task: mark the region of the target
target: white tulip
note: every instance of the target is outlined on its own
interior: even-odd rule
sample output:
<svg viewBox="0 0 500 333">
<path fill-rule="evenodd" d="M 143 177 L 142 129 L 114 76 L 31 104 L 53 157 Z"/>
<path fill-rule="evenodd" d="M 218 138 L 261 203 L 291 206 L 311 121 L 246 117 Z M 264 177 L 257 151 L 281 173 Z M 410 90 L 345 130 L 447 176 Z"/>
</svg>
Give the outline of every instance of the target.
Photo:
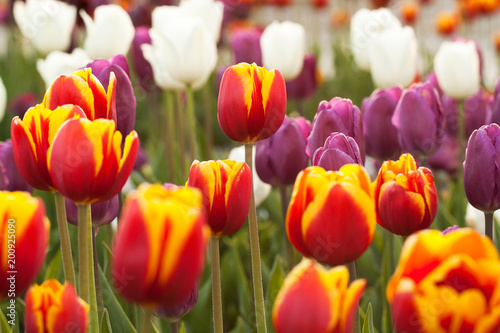
<svg viewBox="0 0 500 333">
<path fill-rule="evenodd" d="M 278 69 L 286 80 L 292 80 L 298 76 L 302 70 L 306 49 L 306 35 L 305 30 L 302 25 L 289 21 L 285 21 L 281 23 L 274 21 L 266 27 L 261 37 L 260 42 L 262 53 L 262 59 L 264 67 L 268 69 Z"/>
<path fill-rule="evenodd" d="M 16 22 L 20 29 L 23 36 L 30 40 L 37 50 L 45 54 L 57 50 L 61 51 L 69 48 L 71 40 L 71 36 L 76 19 L 77 10 L 75 6 L 59 1 L 53 0 L 27 0 L 26 3 L 22 1 L 15 1 L 13 8 L 13 15 Z"/>
<path fill-rule="evenodd" d="M 2 80 L 0 76 L 0 123 L 4 117 L 5 113 L 6 106 L 7 102 L 7 92 Z"/>
<path fill-rule="evenodd" d="M 441 45 L 434 59 L 434 69 L 439 85 L 444 93 L 455 99 L 465 99 L 473 96 L 480 90 L 480 60 L 474 41 L 458 41 L 454 42 L 444 41 Z"/>
<path fill-rule="evenodd" d="M 223 16 L 224 5 L 222 1 L 206 0 L 181 0 L 179 7 L 186 12 L 191 16 L 200 17 L 208 30 L 214 39 L 215 43 L 219 41 Z"/>
<path fill-rule="evenodd" d="M 88 54 L 93 59 L 103 58 L 107 59 L 118 54 L 127 54 L 134 37 L 135 31 L 132 21 L 129 15 L 123 8 L 118 5 L 101 5 L 96 8 L 94 12 L 94 21 L 83 9 L 79 12 L 85 24 L 87 35 L 84 43 L 84 47 Z"/>
<path fill-rule="evenodd" d="M 79 69 L 85 66 L 92 61 L 88 56 L 85 51 L 79 48 L 75 48 L 71 54 L 59 51 L 53 51 L 44 59 L 39 59 L 37 62 L 37 69 L 45 83 L 47 89 L 50 86 L 54 79 L 61 75 L 65 75 L 70 74 Z"/>
<path fill-rule="evenodd" d="M 372 79 L 377 87 L 383 89 L 398 85 L 407 86 L 413 81 L 417 72 L 417 40 L 414 31 L 412 27 L 407 26 L 400 29 L 386 30 L 373 40 L 368 51 L 369 60 Z"/>
<path fill-rule="evenodd" d="M 368 51 L 373 40 L 384 31 L 401 28 L 401 23 L 393 13 L 388 8 L 382 8 L 375 10 L 370 10 L 363 8 L 358 10 L 351 19 L 350 32 L 351 49 L 356 63 L 361 69 L 368 70 L 370 69 L 370 62 L 368 56 Z"/>
</svg>

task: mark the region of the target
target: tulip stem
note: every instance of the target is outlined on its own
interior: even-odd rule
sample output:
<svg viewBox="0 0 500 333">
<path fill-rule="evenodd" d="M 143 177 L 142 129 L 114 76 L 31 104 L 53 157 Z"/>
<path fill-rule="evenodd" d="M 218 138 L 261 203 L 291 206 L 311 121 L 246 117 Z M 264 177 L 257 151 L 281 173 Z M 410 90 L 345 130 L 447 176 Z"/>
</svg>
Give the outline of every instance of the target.
<svg viewBox="0 0 500 333">
<path fill-rule="evenodd" d="M 249 166 L 252 176 L 252 183 L 250 201 L 250 207 L 248 220 L 249 224 L 249 229 L 251 260 L 252 276 L 255 307 L 256 315 L 257 331 L 258 333 L 267 332 L 265 314 L 264 300 L 262 278 L 260 258 L 259 238 L 254 194 L 253 181 L 253 144 L 245 144 L 245 161 Z"/>
<path fill-rule="evenodd" d="M 196 125 L 196 120 L 194 106 L 194 98 L 192 89 L 190 85 L 187 85 L 186 92 L 186 108 L 188 120 L 189 132 L 189 141 L 191 158 L 190 159 L 192 163 L 197 157 L 197 143 L 196 132 L 197 134 Z"/>
<path fill-rule="evenodd" d="M 168 181 L 173 183 L 175 182 L 174 177 L 175 177 L 174 162 L 175 161 L 174 154 L 175 130 L 175 112 L 173 106 L 173 92 L 168 91 L 163 95 L 164 101 L 164 111 L 167 116 L 166 123 L 166 145 L 167 159 L 166 163 L 168 167 Z"/>
<path fill-rule="evenodd" d="M 99 328 L 101 325 L 101 320 L 103 315 L 104 307 L 102 291 L 100 276 L 99 271 L 99 266 L 97 254 L 96 239 L 96 227 L 92 227 L 92 239 L 93 249 L 94 271 L 94 275 L 96 292 L 97 306 L 98 319 L 99 323 Z"/>
<path fill-rule="evenodd" d="M 283 220 L 282 228 L 284 236 L 284 239 L 286 250 L 288 267 L 290 271 L 295 265 L 294 250 L 288 238 L 286 230 L 286 218 L 288 206 L 289 202 L 287 194 L 287 186 L 280 186 L 279 190 L 280 194 L 282 214 L 282 222 Z"/>
<path fill-rule="evenodd" d="M 353 328 L 353 332 L 358 333 L 360 332 L 360 328 L 359 305 L 359 301 L 358 301 L 355 308 L 354 323 Z M 356 269 L 355 265 L 355 261 L 350 261 L 347 265 L 349 273 L 349 279 L 350 283 L 351 283 L 357 279 Z"/>
<path fill-rule="evenodd" d="M 210 243 L 211 247 L 211 262 L 212 284 L 213 320 L 214 320 L 214 333 L 223 333 L 223 324 L 222 301 L 221 285 L 220 268 L 220 262 L 219 241 L 219 237 L 211 237 Z"/>
<path fill-rule="evenodd" d="M 212 118 L 212 101 L 211 97 L 212 95 L 210 90 L 210 86 L 206 84 L 203 89 L 203 95 L 204 105 L 205 117 L 204 115 L 205 125 L 204 136 L 206 139 L 206 159 L 213 159 L 213 141 Z"/>
<path fill-rule="evenodd" d="M 141 333 L 150 333 L 152 330 L 152 323 L 151 321 L 153 312 L 152 311 L 152 310 L 145 308 L 143 308 L 144 312 L 141 323 L 140 332 Z"/>
<path fill-rule="evenodd" d="M 181 174 L 184 179 L 185 171 L 186 173 L 185 166 L 185 150 L 186 146 L 185 139 L 185 131 L 184 114 L 182 114 L 182 105 L 181 92 L 176 92 L 176 100 L 177 122 L 177 128 L 179 132 L 178 136 L 179 144 L 179 155 Z"/>
<path fill-rule="evenodd" d="M 63 264 L 63 268 L 65 280 L 76 288 L 76 282 L 74 268 L 71 245 L 66 212 L 64 198 L 59 192 L 54 192 L 55 205 L 56 211 L 57 219 L 60 241 L 61 253 Z"/>
<path fill-rule="evenodd" d="M 169 323 L 170 333 L 179 333 L 179 321 L 177 320 L 178 321 L 171 322 Z"/>
<path fill-rule="evenodd" d="M 487 237 L 489 237 L 493 242 L 493 230 L 494 226 L 493 221 L 493 213 L 491 212 L 486 212 L 484 213 L 485 219 L 485 233 Z"/>
<path fill-rule="evenodd" d="M 464 181 L 463 179 L 464 173 L 462 164 L 465 159 L 466 139 L 465 116 L 465 111 L 464 102 L 462 99 L 458 104 L 458 133 L 459 149 L 458 153 L 459 163 L 457 185 L 457 190 L 456 194 L 458 197 L 458 201 L 457 199 L 458 206 L 456 219 L 460 227 L 465 227 L 465 218 L 467 202 L 464 185 Z"/>
</svg>

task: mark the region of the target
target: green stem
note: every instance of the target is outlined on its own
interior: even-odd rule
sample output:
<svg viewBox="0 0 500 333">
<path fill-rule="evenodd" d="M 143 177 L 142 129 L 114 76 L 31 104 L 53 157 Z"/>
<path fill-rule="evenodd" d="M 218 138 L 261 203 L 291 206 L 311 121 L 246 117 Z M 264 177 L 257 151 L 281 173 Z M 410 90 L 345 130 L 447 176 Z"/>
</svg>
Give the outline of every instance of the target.
<svg viewBox="0 0 500 333">
<path fill-rule="evenodd" d="M 464 101 L 462 100 L 458 102 L 458 111 L 457 115 L 458 121 L 458 126 L 459 158 L 459 166 L 457 174 L 457 198 L 458 196 L 457 204 L 458 206 L 456 211 L 458 216 L 456 216 L 457 221 L 460 227 L 465 227 L 465 216 L 466 212 L 467 202 L 464 185 L 463 175 L 464 175 L 462 164 L 465 159 L 466 139 L 465 114 Z"/>
<path fill-rule="evenodd" d="M 356 269 L 355 265 L 355 261 L 352 261 L 347 264 L 348 269 L 349 273 L 349 280 L 351 283 L 357 279 Z M 356 309 L 354 317 L 354 321 L 353 332 L 358 333 L 360 332 L 360 327 L 359 306 L 359 300 L 357 306 L 356 304 Z"/>
<path fill-rule="evenodd" d="M 100 319 L 104 317 L 103 316 L 104 307 L 102 290 L 100 277 L 99 270 L 99 266 L 97 254 L 96 239 L 96 229 L 94 226 L 92 229 L 92 240 L 93 250 L 94 270 L 94 274 L 96 294 L 97 306 L 97 310 L 99 323 L 99 327 L 101 327 Z"/>
<path fill-rule="evenodd" d="M 205 116 L 204 114 L 205 126 L 205 131 L 204 135 L 206 139 L 206 159 L 208 160 L 213 158 L 213 141 L 212 118 L 212 94 L 210 90 L 210 85 L 206 84 L 203 89 L 204 108 Z"/>
<path fill-rule="evenodd" d="M 183 109 L 182 105 L 181 92 L 176 92 L 176 100 L 177 122 L 177 128 L 179 132 L 178 134 L 179 150 L 179 156 L 181 172 L 183 178 L 186 171 L 185 166 L 185 152 L 186 148 L 185 137 L 185 125 L 184 118 L 185 116 L 182 111 Z"/>
<path fill-rule="evenodd" d="M 64 198 L 59 192 L 54 192 L 55 205 L 59 232 L 60 241 L 61 253 L 63 264 L 64 275 L 67 282 L 76 287 L 76 282 L 74 268 L 71 245 L 66 212 Z"/>
<path fill-rule="evenodd" d="M 252 276 L 254 296 L 256 316 L 257 331 L 258 333 L 267 332 L 265 316 L 265 311 L 262 278 L 260 256 L 258 229 L 256 214 L 256 208 L 255 204 L 253 184 L 252 185 L 250 203 L 249 218 L 248 216 L 251 257 Z M 253 176 L 253 144 L 245 144 L 245 160 L 249 167 Z"/>
<path fill-rule="evenodd" d="M 484 213 L 485 219 L 485 232 L 486 236 L 490 238 L 490 240 L 493 240 L 493 230 L 494 226 L 493 221 L 493 217 L 494 217 L 492 212 L 486 212 Z"/>
<path fill-rule="evenodd" d="M 280 194 L 282 214 L 282 228 L 283 232 L 286 251 L 287 263 L 290 271 L 295 265 L 294 250 L 288 238 L 286 230 L 286 218 L 288 206 L 289 200 L 288 202 L 287 190 L 287 186 L 280 186 L 279 188 Z"/>
<path fill-rule="evenodd" d="M 179 321 L 177 320 L 178 321 L 170 322 L 169 325 L 170 329 L 170 333 L 179 333 Z"/>
<path fill-rule="evenodd" d="M 188 120 L 189 132 L 190 158 L 191 162 L 197 158 L 197 145 L 196 132 L 197 134 L 196 127 L 196 120 L 194 106 L 194 98 L 192 88 L 188 85 L 186 89 L 186 95 L 187 99 L 186 104 L 187 114 Z"/>
<path fill-rule="evenodd" d="M 223 333 L 223 324 L 222 301 L 221 285 L 220 268 L 220 262 L 219 241 L 219 237 L 211 237 L 210 243 L 211 247 L 211 263 L 212 285 L 212 299 L 213 311 L 214 329 L 214 333 Z"/>
<path fill-rule="evenodd" d="M 120 190 L 118 194 L 119 205 L 118 208 L 118 215 L 117 213 L 118 219 L 121 215 L 121 212 L 123 208 L 124 201 L 123 194 L 122 190 Z"/>
<path fill-rule="evenodd" d="M 168 181 L 173 183 L 175 175 L 174 164 L 175 159 L 174 154 L 175 130 L 175 111 L 173 105 L 173 92 L 167 91 L 164 95 L 164 113 L 165 111 L 167 116 L 166 121 L 166 138 L 165 136 L 166 144 L 167 159 L 168 173 Z"/>
<path fill-rule="evenodd" d="M 143 308 L 144 309 L 144 313 L 142 319 L 140 329 L 140 333 L 150 333 L 152 330 L 152 321 L 151 323 L 152 315 L 152 311 L 151 309 Z"/>
</svg>

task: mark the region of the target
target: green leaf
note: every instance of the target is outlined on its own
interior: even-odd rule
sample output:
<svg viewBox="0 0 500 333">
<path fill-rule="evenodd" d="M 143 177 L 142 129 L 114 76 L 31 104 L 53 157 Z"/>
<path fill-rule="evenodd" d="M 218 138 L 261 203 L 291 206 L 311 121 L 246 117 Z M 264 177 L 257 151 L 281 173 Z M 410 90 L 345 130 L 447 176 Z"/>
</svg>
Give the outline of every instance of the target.
<svg viewBox="0 0 500 333">
<path fill-rule="evenodd" d="M 46 281 L 50 279 L 55 279 L 59 281 L 59 282 L 63 282 L 62 278 L 61 280 L 62 274 L 62 257 L 61 252 L 59 249 L 52 258 L 48 265 L 46 271 L 45 269 L 44 281 Z"/>
<path fill-rule="evenodd" d="M 103 317 L 101 321 L 101 333 L 112 333 L 112 330 L 110 322 L 109 315 L 107 309 L 104 309 L 103 313 Z"/>
<path fill-rule="evenodd" d="M 181 322 L 180 329 L 179 328 L 179 333 L 186 333 L 186 330 L 184 322 Z"/>
<path fill-rule="evenodd" d="M 272 307 L 286 275 L 286 272 L 284 268 L 286 264 L 281 256 L 277 255 L 269 275 L 268 289 L 265 298 L 267 307 L 266 308 L 266 318 L 268 327 L 272 327 Z"/>
<path fill-rule="evenodd" d="M 371 303 L 368 303 L 368 307 L 365 316 L 365 318 L 362 330 L 362 333 L 374 333 L 373 318 L 373 314 L 372 307 Z"/>
<path fill-rule="evenodd" d="M 5 333 L 3 332 L 7 333 L 11 332 L 10 326 L 9 325 L 7 321 L 7 319 L 4 315 L 3 311 L 0 311 L 0 332 Z"/>
</svg>

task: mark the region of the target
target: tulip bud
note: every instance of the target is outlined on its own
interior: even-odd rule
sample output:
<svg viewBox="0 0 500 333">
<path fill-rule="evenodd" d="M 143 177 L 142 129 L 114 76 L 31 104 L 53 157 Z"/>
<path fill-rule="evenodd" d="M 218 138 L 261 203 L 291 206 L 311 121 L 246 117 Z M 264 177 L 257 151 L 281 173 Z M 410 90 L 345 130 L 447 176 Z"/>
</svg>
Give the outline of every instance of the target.
<svg viewBox="0 0 500 333">
<path fill-rule="evenodd" d="M 166 305 L 160 306 L 155 310 L 154 314 L 158 317 L 164 320 L 171 322 L 177 321 L 181 318 L 187 314 L 193 309 L 197 302 L 198 298 L 198 286 L 199 285 L 195 284 L 190 293 L 185 300 L 173 305 Z"/>
<path fill-rule="evenodd" d="M 46 281 L 40 285 L 35 284 L 27 291 L 25 299 L 25 327 L 27 333 L 44 332 L 86 332 L 89 321 L 89 305 L 84 301 L 78 297 L 75 288 L 70 284 L 66 283 L 62 286 L 56 279 L 52 279 Z"/>
<path fill-rule="evenodd" d="M 239 63 L 243 62 L 250 63 L 255 63 L 259 66 L 262 66 L 262 55 L 260 43 L 260 40 L 262 33 L 259 29 L 253 28 L 251 29 L 238 29 L 231 35 L 230 40 L 230 45 L 233 52 L 234 53 L 235 63 Z"/>
<path fill-rule="evenodd" d="M 363 294 L 366 284 L 364 279 L 356 280 L 349 284 L 349 274 L 345 265 L 327 270 L 309 259 L 303 259 L 286 277 L 274 303 L 272 314 L 273 325 L 277 333 L 297 333 L 306 332 L 325 333 L 336 332 L 351 333 L 359 300 Z"/>
<path fill-rule="evenodd" d="M 114 260 L 112 264 L 112 274 L 116 289 L 129 301 L 154 306 L 172 306 L 186 300 L 194 288 L 203 269 L 208 234 L 202 196 L 199 190 L 191 188 L 165 189 L 160 185 L 143 184 L 139 186 L 136 192 L 128 196 L 120 220 L 114 246 Z"/>
<path fill-rule="evenodd" d="M 26 192 L 14 192 L 0 191 L 0 214 L 1 218 L 0 223 L 1 228 L 0 233 L 0 256 L 2 259 L 2 264 L 0 267 L 0 300 L 22 294 L 21 293 L 37 275 L 43 265 L 49 242 L 49 237 L 50 223 L 45 214 L 45 207 L 43 201 L 39 198 L 35 198 Z M 11 284 L 16 285 L 13 289 Z"/>
<path fill-rule="evenodd" d="M 299 117 L 294 119 L 285 117 L 283 123 L 278 131 L 270 137 L 264 140 L 259 141 L 256 145 L 256 151 L 255 160 L 256 170 L 260 178 L 267 183 L 275 186 L 292 185 L 300 171 L 307 167 L 308 161 L 308 157 L 305 152 L 307 141 L 310 131 L 310 123 L 304 117 Z"/>
<path fill-rule="evenodd" d="M 398 141 L 398 133 L 391 120 L 403 90 L 399 87 L 393 87 L 385 90 L 375 90 L 369 97 L 364 99 L 362 103 L 363 125 L 364 134 L 366 146 L 366 153 L 371 156 L 380 160 L 398 157 L 401 151 Z"/>
<path fill-rule="evenodd" d="M 47 55 L 46 59 L 37 59 L 37 70 L 42 78 L 48 90 L 54 80 L 61 75 L 68 75 L 76 71 L 84 66 L 91 61 L 91 60 L 85 51 L 79 48 L 75 48 L 71 54 L 59 51 L 54 51 Z"/>
<path fill-rule="evenodd" d="M 191 166 L 187 183 L 187 186 L 195 187 L 201 190 L 204 198 L 204 203 L 208 217 L 208 223 L 212 231 L 212 236 L 218 237 L 225 235 L 230 235 L 239 230 L 246 220 L 250 207 L 250 200 L 252 181 L 252 175 L 250 169 L 246 163 L 238 162 L 229 160 L 200 162 L 196 160 Z"/>
<path fill-rule="evenodd" d="M 118 214 L 119 206 L 119 202 L 118 195 L 116 195 L 108 200 L 100 202 L 93 203 L 91 206 L 91 213 L 92 225 L 95 227 L 99 227 L 112 222 L 116 218 Z M 77 205 L 70 200 L 66 198 L 65 201 L 65 205 L 67 217 L 67 221 L 75 226 L 78 225 L 78 212 Z"/>
<path fill-rule="evenodd" d="M 346 136 L 342 133 L 334 132 L 326 139 L 324 147 L 318 148 L 315 152 L 312 159 L 312 163 L 314 166 L 318 166 L 328 171 L 337 171 L 345 164 L 362 164 L 359 148 L 355 140 L 351 137 Z"/>
<path fill-rule="evenodd" d="M 403 154 L 398 161 L 384 161 L 374 184 L 375 192 L 375 205 L 377 213 L 377 222 L 386 229 L 395 234 L 403 236 L 407 236 L 416 231 L 427 228 L 431 225 L 437 213 L 438 203 L 438 199 L 432 171 L 423 167 L 417 168 L 414 158 L 409 154 Z"/>
<path fill-rule="evenodd" d="M 3 170 L 0 170 L 0 183 L 5 176 L 6 182 L 2 185 L 4 186 L 0 185 L 0 190 L 15 191 L 20 191 L 33 192 L 33 188 L 26 182 L 19 172 L 15 162 L 11 139 L 9 139 L 4 142 L 0 142 L 0 164 L 3 168 Z"/>
<path fill-rule="evenodd" d="M 296 99 L 300 100 L 309 98 L 315 93 L 317 84 L 316 75 L 316 61 L 313 54 L 307 54 L 304 59 L 304 63 L 301 71 L 299 75 L 294 79 L 286 82 L 287 94 L 288 98 L 292 99 Z"/>
<path fill-rule="evenodd" d="M 286 111 L 286 88 L 284 79 L 278 70 L 269 71 L 265 68 L 252 64 L 241 63 L 230 67 L 226 70 L 221 81 L 218 102 L 218 122 L 223 132 L 231 139 L 244 144 L 251 143 L 268 138 L 276 132 L 282 124 Z"/>
<path fill-rule="evenodd" d="M 131 57 L 134 70 L 137 75 L 140 86 L 147 92 L 154 91 L 157 87 L 154 81 L 154 73 L 152 68 L 149 62 L 145 58 L 141 46 L 143 44 L 152 44 L 151 38 L 149 35 L 149 28 L 145 26 L 141 26 L 136 28 L 134 37 L 133 41 L 131 45 Z"/>
</svg>

